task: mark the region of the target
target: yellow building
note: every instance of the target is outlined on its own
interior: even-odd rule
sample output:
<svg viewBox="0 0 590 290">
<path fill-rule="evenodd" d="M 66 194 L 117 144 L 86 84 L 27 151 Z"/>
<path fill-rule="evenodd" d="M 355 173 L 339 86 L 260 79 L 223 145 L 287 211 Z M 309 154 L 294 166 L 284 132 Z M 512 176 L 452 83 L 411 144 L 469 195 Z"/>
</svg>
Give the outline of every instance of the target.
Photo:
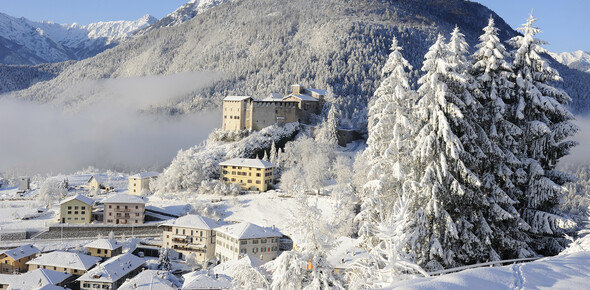
<svg viewBox="0 0 590 290">
<path fill-rule="evenodd" d="M 101 176 L 96 175 L 94 175 L 90 177 L 88 181 L 88 186 L 89 190 L 104 189 L 105 187 L 102 178 L 99 177 Z"/>
<path fill-rule="evenodd" d="M 92 256 L 106 258 L 110 258 L 122 254 L 123 246 L 122 244 L 112 239 L 99 239 L 85 245 L 86 250 L 86 254 Z"/>
<path fill-rule="evenodd" d="M 231 183 L 240 185 L 241 188 L 245 190 L 257 190 L 261 192 L 268 190 L 270 185 L 273 181 L 273 170 L 275 166 L 272 163 L 257 159 L 234 158 L 220 163 L 221 171 L 221 179 L 226 183 Z"/>
<path fill-rule="evenodd" d="M 143 192 L 150 192 L 149 185 L 151 181 L 157 178 L 158 174 L 157 172 L 143 172 L 130 176 L 129 177 L 129 193 L 135 195 L 142 195 Z"/>
<path fill-rule="evenodd" d="M 186 257 L 193 252 L 198 263 L 210 260 L 214 258 L 215 244 L 215 233 L 214 229 L 222 225 L 221 223 L 213 219 L 197 215 L 188 215 L 180 217 L 173 221 L 168 222 L 162 225 L 163 231 L 163 247 L 171 248 L 178 252 Z"/>
<path fill-rule="evenodd" d="M 17 248 L 4 251 L 0 253 L 0 273 L 4 274 L 8 274 L 21 273 L 27 272 L 28 268 L 27 262 L 35 258 L 40 251 L 40 250 L 30 244 L 28 244 Z"/>
<path fill-rule="evenodd" d="M 79 224 L 84 223 L 90 223 L 92 220 L 92 207 L 94 204 L 94 200 L 83 195 L 79 194 L 65 200 L 60 203 L 60 223 L 75 223 Z"/>
</svg>

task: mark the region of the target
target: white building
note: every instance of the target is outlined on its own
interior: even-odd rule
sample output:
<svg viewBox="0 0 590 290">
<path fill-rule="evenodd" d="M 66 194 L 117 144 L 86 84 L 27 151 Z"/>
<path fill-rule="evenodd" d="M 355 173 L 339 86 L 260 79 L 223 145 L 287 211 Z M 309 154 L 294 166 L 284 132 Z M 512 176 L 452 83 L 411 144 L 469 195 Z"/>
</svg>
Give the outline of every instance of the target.
<svg viewBox="0 0 590 290">
<path fill-rule="evenodd" d="M 144 192 L 150 192 L 149 186 L 150 182 L 154 180 L 158 177 L 158 172 L 143 172 L 130 176 L 129 177 L 129 194 L 140 195 Z"/>
<path fill-rule="evenodd" d="M 63 286 L 72 275 L 71 274 L 52 270 L 42 269 L 36 269 L 38 270 L 31 271 L 21 275 L 4 275 L 0 276 L 0 289 L 12 289 L 16 290 L 35 289 L 64 289 L 59 287 Z"/>
<path fill-rule="evenodd" d="M 179 289 L 174 282 L 178 279 L 167 271 L 151 270 L 144 270 L 134 277 L 132 279 L 128 280 L 117 289 L 120 290 L 175 290 Z"/>
<path fill-rule="evenodd" d="M 113 257 L 89 271 L 76 280 L 80 282 L 80 289 L 84 290 L 99 289 L 105 289 L 116 290 L 120 286 L 128 279 L 132 278 L 141 272 L 142 267 L 144 264 L 144 260 L 129 253 Z"/>
<path fill-rule="evenodd" d="M 29 265 L 29 271 L 37 269 L 47 269 L 77 275 L 81 275 L 85 273 L 99 262 L 102 258 L 71 252 L 56 251 L 44 254 L 43 254 L 32 260 L 26 263 Z"/>
<path fill-rule="evenodd" d="M 136 195 L 120 194 L 116 194 L 103 200 L 104 208 L 104 213 L 103 222 L 106 224 L 143 224 L 145 215 L 145 209 L 146 199 Z"/>
<path fill-rule="evenodd" d="M 219 227 L 215 229 L 216 233 L 216 237 L 215 256 L 222 262 L 237 259 L 248 254 L 253 256 L 265 262 L 267 262 L 277 257 L 278 253 L 279 239 L 283 235 L 275 229 L 261 227 L 247 222 Z"/>
<path fill-rule="evenodd" d="M 183 275 L 184 280 L 185 280 L 181 290 L 194 290 L 217 289 L 228 289 L 232 288 L 231 278 L 225 275 L 213 274 L 208 273 L 208 271 L 196 271 Z"/>
<path fill-rule="evenodd" d="M 213 219 L 197 215 L 187 215 L 166 223 L 162 225 L 163 229 L 163 246 L 170 248 L 180 253 L 185 256 L 191 253 L 195 253 L 198 262 L 208 261 L 214 258 L 215 248 L 215 229 L 223 224 Z"/>
</svg>

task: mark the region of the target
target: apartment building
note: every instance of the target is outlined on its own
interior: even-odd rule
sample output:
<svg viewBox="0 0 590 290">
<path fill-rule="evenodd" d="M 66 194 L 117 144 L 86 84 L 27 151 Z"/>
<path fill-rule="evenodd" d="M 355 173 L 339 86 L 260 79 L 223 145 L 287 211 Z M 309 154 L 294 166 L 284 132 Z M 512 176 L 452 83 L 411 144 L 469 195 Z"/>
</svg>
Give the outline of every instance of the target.
<svg viewBox="0 0 590 290">
<path fill-rule="evenodd" d="M 92 208 L 95 202 L 94 200 L 81 194 L 77 194 L 77 195 L 64 200 L 60 204 L 60 223 L 71 223 L 78 224 L 91 223 L 92 219 Z"/>
<path fill-rule="evenodd" d="M 104 210 L 103 222 L 106 224 L 142 224 L 144 223 L 146 199 L 139 196 L 126 194 L 116 194 L 103 200 Z"/>
<path fill-rule="evenodd" d="M 197 215 L 187 215 L 166 223 L 161 226 L 163 229 L 163 246 L 173 249 L 181 254 L 181 258 L 190 254 L 194 253 L 198 262 L 208 261 L 214 258 L 215 248 L 215 233 L 214 229 L 222 225 L 222 223 L 213 219 Z"/>
<path fill-rule="evenodd" d="M 277 257 L 278 253 L 279 239 L 283 235 L 274 228 L 266 228 L 247 222 L 243 222 L 235 224 L 223 226 L 216 228 L 215 251 L 215 256 L 222 262 L 238 259 L 246 255 L 250 255 L 263 261 L 267 262 Z"/>
<path fill-rule="evenodd" d="M 258 159 L 235 158 L 235 159 L 228 160 L 220 163 L 221 174 L 221 179 L 226 183 L 238 184 L 243 190 L 256 190 L 262 192 L 268 190 L 273 181 L 273 172 L 275 165 L 269 162 Z"/>
</svg>

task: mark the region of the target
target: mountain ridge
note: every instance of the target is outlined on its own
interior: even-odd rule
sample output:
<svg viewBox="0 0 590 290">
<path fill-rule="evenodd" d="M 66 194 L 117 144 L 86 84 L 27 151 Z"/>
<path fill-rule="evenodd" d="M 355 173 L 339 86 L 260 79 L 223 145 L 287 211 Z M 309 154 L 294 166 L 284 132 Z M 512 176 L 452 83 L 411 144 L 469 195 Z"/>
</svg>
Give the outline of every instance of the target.
<svg viewBox="0 0 590 290">
<path fill-rule="evenodd" d="M 146 15 L 139 19 L 132 21 L 118 21 L 98 22 L 83 26 L 75 23 L 70 25 L 53 23 L 49 21 L 37 22 L 29 20 L 23 17 L 16 18 L 0 12 L 0 63 L 16 65 L 35 65 L 43 63 L 51 63 L 82 59 L 93 56 L 115 45 L 129 36 L 134 32 L 155 23 L 157 19 L 150 15 Z"/>
</svg>

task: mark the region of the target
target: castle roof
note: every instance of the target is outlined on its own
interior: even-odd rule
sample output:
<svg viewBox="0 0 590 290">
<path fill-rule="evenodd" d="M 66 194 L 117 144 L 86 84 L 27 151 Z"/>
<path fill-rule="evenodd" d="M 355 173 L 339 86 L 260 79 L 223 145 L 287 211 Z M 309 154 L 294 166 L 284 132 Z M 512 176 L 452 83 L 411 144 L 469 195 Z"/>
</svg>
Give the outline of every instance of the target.
<svg viewBox="0 0 590 290">
<path fill-rule="evenodd" d="M 249 96 L 226 96 L 228 97 L 224 98 L 224 101 L 241 101 L 252 98 Z"/>
</svg>

